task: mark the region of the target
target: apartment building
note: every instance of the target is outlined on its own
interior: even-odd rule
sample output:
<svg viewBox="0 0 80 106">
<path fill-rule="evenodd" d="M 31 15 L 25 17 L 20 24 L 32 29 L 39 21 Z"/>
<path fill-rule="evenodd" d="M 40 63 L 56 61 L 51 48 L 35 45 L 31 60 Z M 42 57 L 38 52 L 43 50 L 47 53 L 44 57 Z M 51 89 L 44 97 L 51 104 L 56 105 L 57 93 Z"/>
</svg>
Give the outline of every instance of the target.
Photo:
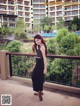
<svg viewBox="0 0 80 106">
<path fill-rule="evenodd" d="M 80 0 L 48 0 L 49 15 L 53 20 L 53 24 L 56 25 L 56 24 L 61 18 L 65 20 L 64 21 L 68 23 L 69 22 L 72 20 L 73 20 L 74 17 L 76 17 L 80 18 Z"/>
<path fill-rule="evenodd" d="M 41 23 L 41 19 L 46 16 L 48 16 L 52 18 L 54 26 L 61 18 L 65 19 L 63 20 L 68 23 L 69 22 L 75 17 L 76 17 L 80 18 L 80 0 L 0 0 L 0 26 L 4 24 L 6 24 L 11 27 L 14 27 L 15 25 L 16 18 L 22 18 L 27 25 L 31 28 L 32 28 L 34 24 L 39 24 Z"/>
<path fill-rule="evenodd" d="M 32 0 L 0 0 L 0 26 L 4 24 L 6 24 L 11 27 L 14 27 L 15 25 L 16 18 L 22 18 L 26 24 L 30 27 L 31 27 L 31 16 L 30 18 L 31 14 L 30 12 L 31 8 L 30 5 L 31 7 L 31 2 L 30 1 Z"/>
<path fill-rule="evenodd" d="M 48 16 L 48 6 L 43 4 L 45 3 L 43 2 L 47 2 L 49 0 L 31 0 L 32 2 L 31 6 L 32 4 L 32 16 L 33 24 L 38 24 L 36 23 L 40 24 L 41 23 L 41 19 L 46 16 Z"/>
</svg>

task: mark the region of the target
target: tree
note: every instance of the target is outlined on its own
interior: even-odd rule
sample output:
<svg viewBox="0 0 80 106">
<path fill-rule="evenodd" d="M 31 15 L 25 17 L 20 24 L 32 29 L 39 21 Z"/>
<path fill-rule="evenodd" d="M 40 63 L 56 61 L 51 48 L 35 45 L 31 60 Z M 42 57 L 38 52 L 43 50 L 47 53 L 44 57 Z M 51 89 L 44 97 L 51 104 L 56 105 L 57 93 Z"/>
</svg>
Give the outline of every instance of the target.
<svg viewBox="0 0 80 106">
<path fill-rule="evenodd" d="M 71 22 L 71 25 L 70 25 L 72 28 L 72 25 L 76 25 L 77 29 L 76 27 L 76 30 L 80 30 L 80 18 L 76 17 L 75 16 Z"/>
<path fill-rule="evenodd" d="M 63 37 L 68 35 L 69 33 L 68 29 L 67 28 L 63 28 L 59 30 L 56 37 L 57 41 L 57 43 L 61 43 L 60 42 Z"/>
<path fill-rule="evenodd" d="M 56 23 L 58 24 L 56 25 L 57 29 L 58 30 L 64 28 L 65 24 L 64 20 L 62 18 L 58 20 L 60 21 Z"/>
<path fill-rule="evenodd" d="M 48 51 L 50 55 L 50 53 L 53 54 L 64 55 L 79 56 L 80 54 L 80 37 L 75 33 L 71 33 L 67 30 L 69 29 L 64 28 L 59 30 L 57 35 L 56 37 L 52 39 L 52 38 L 48 40 L 47 45 Z M 77 60 L 62 59 L 50 58 L 52 59 L 48 59 L 47 64 L 47 68 L 48 70 L 46 78 L 47 80 L 54 81 L 57 83 L 59 83 L 70 84 L 68 85 L 72 84 L 73 75 L 76 76 L 73 74 L 76 68 L 75 67 L 76 62 L 78 62 L 78 60 L 76 61 Z"/>
<path fill-rule="evenodd" d="M 13 69 L 12 74 L 14 76 L 26 77 L 29 76 L 30 72 L 29 73 L 29 69 L 33 67 L 35 60 L 33 63 L 33 58 L 29 58 L 28 56 L 23 56 L 15 55 L 11 55 L 11 58 L 12 62 L 11 60 L 12 64 L 12 71 Z M 7 48 L 8 51 L 13 52 L 22 52 L 21 49 L 21 48 L 23 44 L 23 43 L 17 40 L 13 40 L 15 41 L 12 41 L 8 44 L 6 48 Z"/>
<path fill-rule="evenodd" d="M 20 20 L 17 20 L 15 30 L 14 29 L 15 38 L 19 39 L 23 38 L 27 38 L 25 30 L 27 29 L 27 26 L 22 19 L 18 19 Z M 25 33 L 23 35 L 26 35 L 22 37 L 22 32 L 23 33 Z"/>
<path fill-rule="evenodd" d="M 33 23 L 33 30 L 32 28 L 33 32 L 40 32 L 42 28 L 41 27 L 41 26 L 38 21 L 39 20 L 35 20 L 34 18 Z"/>
<path fill-rule="evenodd" d="M 56 30 L 56 26 L 54 25 L 51 26 L 51 31 Z"/>
<path fill-rule="evenodd" d="M 76 24 L 72 24 L 71 29 L 72 31 L 76 31 L 77 29 L 77 25 Z"/>
<path fill-rule="evenodd" d="M 3 38 L 7 36 L 10 32 L 9 28 L 6 26 L 2 26 L 0 29 L 0 37 Z"/>
<path fill-rule="evenodd" d="M 50 27 L 48 25 L 44 25 L 44 32 L 48 32 L 47 33 L 50 31 Z"/>
<path fill-rule="evenodd" d="M 45 18 L 41 19 L 41 25 L 43 30 L 45 31 L 45 29 L 47 29 L 48 32 L 50 32 L 52 24 L 52 19 L 49 17 L 43 17 Z M 45 27 L 46 27 L 46 28 L 45 28 Z"/>
</svg>

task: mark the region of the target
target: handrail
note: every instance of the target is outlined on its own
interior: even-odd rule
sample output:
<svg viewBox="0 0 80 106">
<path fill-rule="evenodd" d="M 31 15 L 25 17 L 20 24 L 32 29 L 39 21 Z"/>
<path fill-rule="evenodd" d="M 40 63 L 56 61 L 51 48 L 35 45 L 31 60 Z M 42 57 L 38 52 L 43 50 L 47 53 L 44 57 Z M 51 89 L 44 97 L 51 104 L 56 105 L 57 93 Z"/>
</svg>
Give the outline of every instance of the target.
<svg viewBox="0 0 80 106">
<path fill-rule="evenodd" d="M 47 57 L 52 58 L 57 58 L 70 59 L 80 59 L 80 56 L 70 56 L 62 55 L 64 56 L 60 55 L 47 54 Z M 7 55 L 15 55 L 28 56 L 33 56 L 33 57 L 37 55 L 35 54 L 30 54 L 17 52 L 6 52 Z"/>
</svg>

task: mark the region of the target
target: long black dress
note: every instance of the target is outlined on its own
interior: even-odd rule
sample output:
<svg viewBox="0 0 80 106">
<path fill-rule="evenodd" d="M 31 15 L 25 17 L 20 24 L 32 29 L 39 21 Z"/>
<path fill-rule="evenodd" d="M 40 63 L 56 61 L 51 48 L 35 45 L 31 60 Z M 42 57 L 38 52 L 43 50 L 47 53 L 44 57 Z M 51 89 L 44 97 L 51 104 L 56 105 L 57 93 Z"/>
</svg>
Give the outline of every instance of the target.
<svg viewBox="0 0 80 106">
<path fill-rule="evenodd" d="M 36 63 L 36 64 L 33 70 L 32 74 L 32 78 L 33 90 L 37 92 L 40 91 L 44 90 L 43 89 L 44 77 L 43 70 L 44 72 L 44 62 L 41 50 L 40 51 L 40 46 L 38 44 L 38 48 L 36 52 L 37 52 Z M 38 57 L 39 57 L 39 58 L 38 59 Z"/>
</svg>

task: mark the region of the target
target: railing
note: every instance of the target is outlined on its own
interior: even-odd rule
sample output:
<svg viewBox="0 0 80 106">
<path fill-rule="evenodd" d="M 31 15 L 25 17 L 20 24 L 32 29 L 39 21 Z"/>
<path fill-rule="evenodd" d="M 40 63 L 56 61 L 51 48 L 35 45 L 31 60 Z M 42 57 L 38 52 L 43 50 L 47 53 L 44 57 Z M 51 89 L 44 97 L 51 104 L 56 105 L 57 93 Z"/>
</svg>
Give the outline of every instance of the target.
<svg viewBox="0 0 80 106">
<path fill-rule="evenodd" d="M 57 83 L 59 84 L 73 86 L 80 87 L 80 56 L 64 56 L 52 55 L 48 54 L 47 57 L 47 73 L 45 77 L 45 80 L 53 83 Z M 8 52 L 5 54 L 9 55 L 10 75 L 11 76 L 17 76 L 27 78 L 31 78 L 31 76 L 33 69 L 35 65 L 35 56 L 37 55 L 32 54 L 28 54 L 12 52 Z"/>
</svg>

